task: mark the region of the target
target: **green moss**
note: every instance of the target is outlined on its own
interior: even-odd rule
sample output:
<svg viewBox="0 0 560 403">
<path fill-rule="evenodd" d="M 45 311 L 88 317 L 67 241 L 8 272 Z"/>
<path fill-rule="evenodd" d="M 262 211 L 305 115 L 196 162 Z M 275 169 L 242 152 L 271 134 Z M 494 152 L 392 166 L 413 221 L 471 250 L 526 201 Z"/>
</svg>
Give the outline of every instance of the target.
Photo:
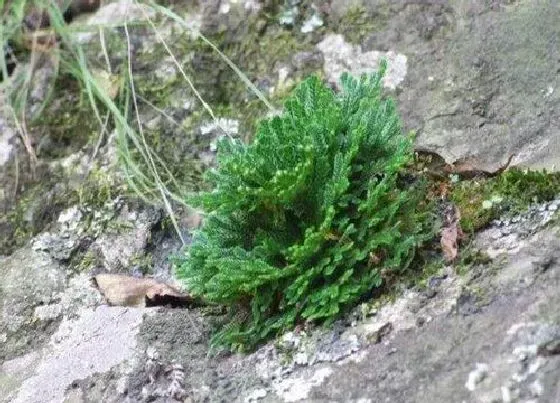
<svg viewBox="0 0 560 403">
<path fill-rule="evenodd" d="M 74 268 L 78 272 L 87 272 L 97 267 L 101 267 L 103 263 L 99 255 L 92 249 L 89 249 L 83 253 L 78 253 L 74 255 L 70 264 L 70 267 Z"/>
<path fill-rule="evenodd" d="M 388 15 L 383 7 L 377 7 L 374 13 L 360 5 L 356 5 L 349 8 L 347 12 L 336 24 L 335 29 L 337 33 L 343 34 L 348 41 L 355 44 L 362 44 L 365 39 L 372 33 L 382 30 L 386 27 L 389 19 Z"/>
<path fill-rule="evenodd" d="M 59 184 L 56 186 L 57 182 L 60 178 L 54 174 L 50 179 L 46 178 L 39 182 L 27 184 L 27 188 L 18 197 L 12 208 L 7 211 L 6 214 L 0 217 L 0 231 L 4 235 L 0 241 L 0 255 L 7 255 L 17 248 L 22 246 L 31 238 L 40 232 L 65 208 L 67 201 L 67 193 L 64 185 Z"/>
<path fill-rule="evenodd" d="M 486 265 L 490 264 L 492 261 L 488 254 L 474 247 L 473 243 L 469 243 L 461 246 L 459 257 L 459 261 L 455 265 L 455 272 L 460 275 L 464 275 L 471 271 L 473 267 L 477 266 Z"/>
<path fill-rule="evenodd" d="M 469 181 L 463 181 L 455 185 L 452 190 L 451 199 L 458 207 L 461 215 L 461 227 L 466 233 L 471 233 L 484 227 L 493 219 L 497 216 L 498 212 L 496 207 L 485 209 L 483 206 L 485 200 L 490 200 L 493 193 L 493 187 L 491 182 L 484 178 L 482 179 L 476 179 Z"/>
<path fill-rule="evenodd" d="M 545 170 L 540 171 L 522 170 L 514 168 L 507 171 L 497 178 L 495 182 L 495 191 L 508 197 L 508 203 L 507 207 L 510 211 L 519 212 L 526 208 L 529 204 L 549 201 L 560 195 L 560 172 L 550 173 Z"/>
<path fill-rule="evenodd" d="M 71 154 L 79 150 L 85 145 L 100 134 L 100 124 L 93 112 L 87 96 L 82 91 L 79 84 L 69 75 L 58 77 L 53 94 L 54 101 L 48 104 L 41 114 L 32 124 L 30 128 L 35 138 L 39 139 L 37 152 L 40 156 L 48 158 L 57 158 Z"/>
<path fill-rule="evenodd" d="M 122 191 L 122 185 L 119 184 L 114 174 L 100 169 L 97 167 L 93 167 L 86 178 L 84 179 L 76 189 L 72 190 L 69 196 L 69 205 L 77 204 L 83 207 L 87 206 L 88 207 L 99 208 L 104 206 L 109 201 Z"/>
<path fill-rule="evenodd" d="M 533 171 L 513 168 L 494 178 L 478 178 L 468 181 L 461 181 L 453 186 L 451 194 L 452 201 L 456 203 L 461 213 L 461 225 L 466 232 L 473 232 L 484 227 L 492 220 L 503 214 L 516 214 L 524 212 L 531 204 L 550 201 L 560 194 L 560 173 L 549 173 L 545 171 Z"/>
<path fill-rule="evenodd" d="M 144 275 L 153 274 L 153 254 L 142 254 L 136 256 L 131 259 L 130 264 L 131 267 L 134 267 L 140 271 Z"/>
<path fill-rule="evenodd" d="M 124 188 L 113 173 L 107 172 L 94 166 L 88 176 L 79 182 L 77 186 L 70 183 L 68 177 L 73 173 L 64 173 L 56 170 L 42 177 L 36 183 L 28 183 L 26 189 L 18 197 L 12 208 L 6 214 L 0 218 L 0 230 L 7 235 L 0 240 L 0 255 L 9 254 L 15 249 L 22 246 L 31 238 L 46 228 L 52 222 L 56 220 L 61 211 L 76 204 L 82 207 L 90 207 L 92 211 L 103 207 L 118 194 L 123 194 Z"/>
</svg>

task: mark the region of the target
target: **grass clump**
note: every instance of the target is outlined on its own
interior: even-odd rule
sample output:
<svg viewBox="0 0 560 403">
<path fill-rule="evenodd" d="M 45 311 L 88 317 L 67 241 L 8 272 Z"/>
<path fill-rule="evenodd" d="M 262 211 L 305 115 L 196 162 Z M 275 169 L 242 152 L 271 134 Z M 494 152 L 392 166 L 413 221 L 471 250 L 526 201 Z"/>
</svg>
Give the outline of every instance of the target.
<svg viewBox="0 0 560 403">
<path fill-rule="evenodd" d="M 343 74 L 341 94 L 336 94 L 313 76 L 304 81 L 287 101 L 282 115 L 262 121 L 252 145 L 226 138 L 219 143 L 217 168 L 207 173 L 214 190 L 193 196 L 188 201 L 208 213 L 202 230 L 196 233 L 187 256 L 179 263 L 177 274 L 188 286 L 191 292 L 211 302 L 226 304 L 231 307 L 231 322 L 215 335 L 214 343 L 236 349 L 249 348 L 281 331 L 306 321 L 331 321 L 383 283 L 383 277 L 403 271 L 413 259 L 415 248 L 427 237 L 423 231 L 420 186 L 406 181 L 401 172 L 413 157 L 410 139 L 402 135 L 399 118 L 393 102 L 382 97 L 380 81 L 386 69 L 384 63 L 377 73 L 357 79 Z"/>
</svg>

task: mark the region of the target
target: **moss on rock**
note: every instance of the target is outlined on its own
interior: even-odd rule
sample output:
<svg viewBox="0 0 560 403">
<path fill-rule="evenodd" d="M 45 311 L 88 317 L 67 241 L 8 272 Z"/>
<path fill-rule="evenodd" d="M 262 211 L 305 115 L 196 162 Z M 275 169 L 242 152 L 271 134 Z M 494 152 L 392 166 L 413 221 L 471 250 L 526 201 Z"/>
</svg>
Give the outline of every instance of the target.
<svg viewBox="0 0 560 403">
<path fill-rule="evenodd" d="M 349 8 L 345 14 L 341 17 L 339 21 L 335 21 L 334 28 L 337 33 L 344 35 L 347 41 L 354 44 L 361 45 L 369 34 L 385 29 L 388 23 L 390 17 L 388 13 L 387 6 L 383 7 L 377 7 L 374 13 L 361 5 L 354 5 Z"/>
<path fill-rule="evenodd" d="M 451 198 L 457 205 L 461 212 L 461 222 L 463 229 L 469 232 L 473 232 L 486 226 L 491 220 L 496 218 L 501 214 L 515 214 L 523 212 L 532 204 L 550 201 L 560 195 L 560 173 L 551 173 L 544 171 L 535 171 L 513 168 L 496 177 L 490 178 L 478 178 L 468 181 L 461 181 L 453 186 Z"/>
</svg>

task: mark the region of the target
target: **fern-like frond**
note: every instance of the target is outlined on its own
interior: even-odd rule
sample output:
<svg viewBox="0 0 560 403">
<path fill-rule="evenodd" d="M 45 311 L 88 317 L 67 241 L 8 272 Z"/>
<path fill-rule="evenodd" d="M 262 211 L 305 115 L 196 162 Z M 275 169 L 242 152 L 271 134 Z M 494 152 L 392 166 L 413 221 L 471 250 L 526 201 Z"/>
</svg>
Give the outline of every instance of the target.
<svg viewBox="0 0 560 403">
<path fill-rule="evenodd" d="M 261 122 L 253 143 L 248 145 L 225 137 L 219 144 L 217 168 L 206 175 L 214 190 L 193 196 L 188 202 L 203 208 L 208 215 L 203 227 L 195 238 L 176 274 L 186 283 L 192 293 L 211 301 L 237 307 L 244 306 L 248 315 L 237 317 L 217 334 L 215 341 L 233 347 L 249 347 L 302 321 L 315 320 L 332 320 L 381 284 L 381 271 L 402 270 L 409 264 L 415 249 L 425 237 L 420 226 L 415 224 L 418 213 L 418 188 L 399 186 L 398 176 L 412 157 L 412 144 L 401 132 L 400 122 L 394 103 L 382 96 L 381 81 L 387 65 L 383 62 L 378 72 L 358 78 L 345 74 L 341 77 L 342 91 L 336 94 L 317 77 L 311 77 L 302 83 L 286 103 L 284 114 Z"/>
</svg>

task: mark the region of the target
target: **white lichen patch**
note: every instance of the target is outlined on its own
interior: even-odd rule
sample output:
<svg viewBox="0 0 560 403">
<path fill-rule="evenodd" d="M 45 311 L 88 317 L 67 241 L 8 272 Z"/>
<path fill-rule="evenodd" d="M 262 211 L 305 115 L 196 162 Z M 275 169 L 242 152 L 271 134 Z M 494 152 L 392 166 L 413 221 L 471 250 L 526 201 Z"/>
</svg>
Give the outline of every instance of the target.
<svg viewBox="0 0 560 403">
<path fill-rule="evenodd" d="M 319 387 L 334 371 L 329 367 L 324 367 L 315 370 L 309 378 L 305 376 L 294 378 L 289 378 L 281 380 L 273 385 L 276 393 L 279 396 L 286 402 L 295 402 L 306 398 L 313 387 Z"/>
<path fill-rule="evenodd" d="M 348 72 L 355 76 L 376 71 L 378 69 L 380 61 L 384 58 L 388 61 L 388 66 L 386 74 L 384 78 L 384 86 L 390 89 L 394 89 L 405 79 L 407 72 L 407 58 L 405 55 L 391 51 L 386 52 L 376 51 L 369 51 L 363 52 L 359 46 L 346 42 L 343 36 L 339 34 L 331 34 L 325 36 L 323 40 L 317 44 L 317 48 L 323 53 L 325 61 L 324 68 L 326 74 L 329 81 L 338 85 L 342 72 Z"/>
<path fill-rule="evenodd" d="M 316 13 L 315 12 L 309 19 L 304 22 L 301 28 L 301 32 L 304 33 L 308 33 L 312 32 L 317 28 L 323 26 L 323 21 L 321 17 Z"/>
</svg>

